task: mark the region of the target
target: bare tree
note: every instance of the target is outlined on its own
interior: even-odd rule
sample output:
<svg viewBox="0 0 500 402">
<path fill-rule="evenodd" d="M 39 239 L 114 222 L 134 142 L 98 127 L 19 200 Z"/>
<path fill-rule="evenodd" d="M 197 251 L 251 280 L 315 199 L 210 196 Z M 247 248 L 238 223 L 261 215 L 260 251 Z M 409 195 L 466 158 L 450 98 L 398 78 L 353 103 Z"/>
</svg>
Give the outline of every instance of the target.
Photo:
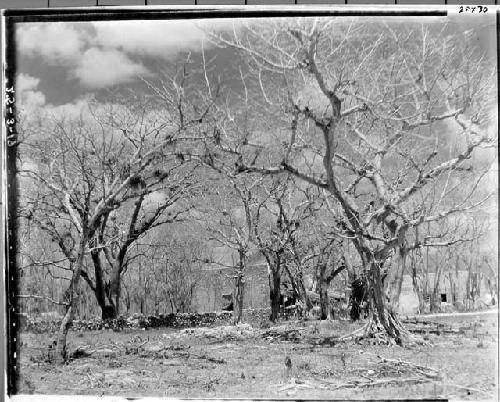
<svg viewBox="0 0 500 402">
<path fill-rule="evenodd" d="M 230 171 L 222 167 L 217 167 L 213 164 L 210 166 L 223 175 L 221 178 L 227 183 L 222 185 L 222 191 L 219 189 L 215 190 L 216 196 L 214 200 L 214 207 L 208 208 L 207 213 L 211 215 L 206 226 L 210 235 L 209 239 L 237 254 L 237 258 L 233 258 L 233 264 L 227 268 L 232 268 L 232 277 L 234 281 L 233 302 L 233 316 L 235 324 L 241 322 L 244 302 L 245 272 L 251 252 L 255 250 L 255 232 L 256 218 L 255 209 L 258 203 L 258 188 L 262 181 L 262 177 L 237 177 Z M 218 222 L 213 222 L 213 210 L 218 218 Z M 226 262 L 215 262 L 224 267 Z"/>
<path fill-rule="evenodd" d="M 233 34 L 212 35 L 219 45 L 236 49 L 246 58 L 248 75 L 247 86 L 261 93 L 254 105 L 263 116 L 269 116 L 273 129 L 289 135 L 272 158 L 253 158 L 234 148 L 228 139 L 220 148 L 241 155 L 239 171 L 267 174 L 288 173 L 331 194 L 340 205 L 345 228 L 363 263 L 370 283 L 373 318 L 367 327 L 368 332 L 381 326 L 397 343 L 402 344 L 413 339 L 399 321 L 396 314 L 385 301 L 383 271 L 395 257 L 404 262 L 409 248 L 431 245 L 431 241 L 410 245 L 408 234 L 424 223 L 435 222 L 477 207 L 488 201 L 493 194 L 479 190 L 490 167 L 491 156 L 486 164 L 476 160 L 472 169 L 469 161 L 484 148 L 497 146 L 488 127 L 495 93 L 491 91 L 493 74 L 484 59 L 463 35 L 451 32 L 446 26 L 407 23 L 379 24 L 370 22 L 361 24 L 351 20 L 315 18 L 296 21 L 277 20 L 274 24 L 243 23 Z M 239 133 L 226 118 L 220 126 L 226 139 Z M 431 206 L 424 208 L 414 200 L 421 197 L 435 197 Z M 442 190 L 436 193 L 434 183 L 438 183 Z"/>
<path fill-rule="evenodd" d="M 125 266 L 125 256 L 129 246 L 143 233 L 156 225 L 165 223 L 179 216 L 179 210 L 166 217 L 162 214 L 183 196 L 189 186 L 190 169 L 184 166 L 187 160 L 183 153 L 185 145 L 189 147 L 200 138 L 195 129 L 201 122 L 212 104 L 207 101 L 201 109 L 191 110 L 190 114 L 183 110 L 185 103 L 177 109 L 178 117 L 177 122 L 169 114 L 167 119 L 156 107 L 143 103 L 134 109 L 125 105 L 111 105 L 101 108 L 90 108 L 90 116 L 73 121 L 61 120 L 46 124 L 30 137 L 25 135 L 26 139 L 20 146 L 23 164 L 20 169 L 22 180 L 33 181 L 36 192 L 25 192 L 21 194 L 24 218 L 34 222 L 58 245 L 65 256 L 72 276 L 66 294 L 67 310 L 58 335 L 57 356 L 63 361 L 66 353 L 66 336 L 74 316 L 74 302 L 81 277 L 85 277 L 103 302 L 102 271 L 96 258 L 101 251 L 109 250 L 108 261 L 114 268 L 109 300 L 113 300 L 115 315 L 118 307 L 119 293 L 119 277 Z M 127 230 L 118 236 L 107 237 L 105 229 L 113 213 L 132 202 L 132 214 Z M 163 201 L 156 208 L 139 215 L 147 197 L 162 191 Z M 94 257 L 95 283 L 91 282 L 85 268 L 85 259 L 90 253 Z M 163 185 L 169 180 L 171 173 L 175 178 L 171 187 Z M 114 256 L 110 253 L 113 245 L 119 248 Z"/>
<path fill-rule="evenodd" d="M 180 232 L 179 235 L 164 234 L 159 242 L 144 246 L 152 250 L 146 253 L 142 259 L 152 265 L 150 273 L 153 279 L 144 296 L 146 301 L 155 298 L 153 305 L 155 314 L 167 311 L 174 313 L 182 313 L 191 312 L 193 308 L 194 292 L 201 279 L 201 268 L 206 256 L 205 244 L 202 240 L 193 236 L 183 236 Z M 177 230 L 178 229 L 183 226 L 178 225 Z"/>
<path fill-rule="evenodd" d="M 196 180 L 193 173 L 194 165 L 190 166 L 183 161 L 179 162 L 174 155 L 171 162 L 163 161 L 161 165 L 153 174 L 164 179 L 158 183 L 152 182 L 143 184 L 143 188 L 136 191 L 137 198 L 132 202 L 126 203 L 119 208 L 110 212 L 103 217 L 97 236 L 98 246 L 91 251 L 91 255 L 94 268 L 94 274 L 93 279 L 86 271 L 82 271 L 82 275 L 96 296 L 103 313 L 103 318 L 115 318 L 119 313 L 119 307 L 121 284 L 121 278 L 133 260 L 137 256 L 130 252 L 132 246 L 148 232 L 157 227 L 185 219 L 192 203 L 188 200 L 195 195 Z M 108 266 L 107 270 L 104 265 Z"/>
<path fill-rule="evenodd" d="M 291 248 L 294 264 L 287 264 L 285 269 L 292 282 L 293 288 L 298 288 L 296 292 L 297 296 L 306 306 L 306 312 L 310 310 L 312 305 L 304 284 L 304 273 L 307 272 L 315 277 L 315 290 L 319 294 L 320 308 L 320 319 L 331 318 L 331 312 L 328 289 L 335 278 L 347 268 L 347 264 L 343 245 L 346 240 L 343 233 L 342 228 L 338 227 L 337 216 L 333 216 L 325 210 L 325 198 L 317 188 L 308 185 L 304 193 L 308 202 L 307 207 L 298 217 L 300 225 L 291 243 Z M 291 265 L 296 269 L 292 274 Z"/>
<path fill-rule="evenodd" d="M 313 206 L 314 202 L 307 190 L 297 187 L 292 177 L 284 176 L 282 177 L 275 177 L 272 181 L 265 184 L 264 190 L 267 195 L 266 200 L 260 204 L 256 212 L 255 237 L 260 251 L 265 258 L 268 269 L 271 309 L 270 321 L 276 321 L 279 316 L 281 301 L 281 293 L 282 279 L 284 272 L 292 286 L 293 293 L 307 309 L 310 302 L 304 285 L 303 266 L 309 258 L 301 250 L 300 243 L 304 240 L 299 237 L 301 225 L 305 225 L 309 219 L 314 216 L 315 210 Z M 292 267 L 295 267 L 295 272 L 292 272 Z"/>
<path fill-rule="evenodd" d="M 142 174 L 154 158 L 151 153 L 144 159 L 131 158 L 131 170 L 111 180 L 102 183 L 103 188 L 99 188 L 99 182 L 95 180 L 101 173 L 92 169 L 93 165 L 102 166 L 103 160 L 99 161 L 92 157 L 92 151 L 96 157 L 101 152 L 106 154 L 106 143 L 97 146 L 92 135 L 87 131 L 82 122 L 67 127 L 63 124 L 56 124 L 54 136 L 38 145 L 30 144 L 39 149 L 41 157 L 35 168 L 26 168 L 21 172 L 39 184 L 39 192 L 32 199 L 26 193 L 26 204 L 29 209 L 27 219 L 31 219 L 57 243 L 68 260 L 69 268 L 72 273 L 70 284 L 65 295 L 68 308 L 58 336 L 58 357 L 65 358 L 65 346 L 66 335 L 74 315 L 74 300 L 84 266 L 85 255 L 96 248 L 95 237 L 105 215 L 133 196 L 129 190 L 136 174 Z M 51 152 L 46 142 L 55 141 Z M 30 158 L 35 158 L 34 153 Z"/>
</svg>

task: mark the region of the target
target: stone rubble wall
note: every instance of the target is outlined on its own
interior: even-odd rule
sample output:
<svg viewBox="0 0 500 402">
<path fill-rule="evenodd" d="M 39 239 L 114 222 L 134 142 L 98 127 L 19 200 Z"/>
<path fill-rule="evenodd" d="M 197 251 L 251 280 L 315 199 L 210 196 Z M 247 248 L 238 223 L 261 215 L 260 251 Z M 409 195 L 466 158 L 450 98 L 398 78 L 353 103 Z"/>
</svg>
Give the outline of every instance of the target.
<svg viewBox="0 0 500 402">
<path fill-rule="evenodd" d="M 72 331 L 82 331 L 103 330 L 108 329 L 118 331 L 125 329 L 154 328 L 168 327 L 173 328 L 181 328 L 227 324 L 231 322 L 232 316 L 232 312 L 213 312 L 209 313 L 183 313 L 153 316 L 146 316 L 139 314 L 135 314 L 129 317 L 121 316 L 115 319 L 104 320 L 100 319 L 88 320 L 74 320 L 71 327 Z M 56 332 L 61 324 L 62 318 L 50 320 L 37 319 L 33 319 L 26 317 L 21 322 L 22 331 L 36 333 L 45 333 Z"/>
<path fill-rule="evenodd" d="M 71 327 L 72 331 L 112 330 L 119 331 L 124 329 L 155 328 L 182 328 L 205 327 L 221 325 L 227 325 L 232 323 L 232 312 L 221 312 L 195 313 L 182 313 L 153 316 L 154 315 L 147 316 L 139 314 L 135 314 L 129 317 L 121 316 L 119 318 L 107 320 L 98 319 L 90 320 L 74 320 Z M 22 331 L 34 333 L 53 333 L 58 331 L 63 317 L 49 319 L 43 318 L 31 318 L 24 315 L 20 318 Z M 260 324 L 264 321 L 268 320 L 270 313 L 270 309 L 249 309 L 243 311 L 243 322 L 255 324 Z"/>
<path fill-rule="evenodd" d="M 103 320 L 98 318 L 91 320 L 74 320 L 72 324 L 71 330 L 76 331 L 85 331 L 108 330 L 120 331 L 126 329 L 171 328 L 181 329 L 185 328 L 206 327 L 226 325 L 233 323 L 233 319 L 232 312 L 224 311 L 220 312 L 196 313 L 180 313 L 155 316 L 151 315 L 147 316 L 139 314 L 134 314 L 130 316 L 121 316 L 115 319 Z M 25 314 L 20 314 L 20 324 L 22 332 L 41 333 L 54 333 L 58 331 L 63 317 L 30 317 Z M 258 309 L 244 309 L 242 317 L 242 323 L 246 323 L 256 327 L 269 326 L 270 308 L 262 308 Z M 300 319 L 296 308 L 291 307 L 287 307 L 280 312 L 280 320 L 284 321 L 291 320 Z M 342 315 L 335 311 L 335 317 L 339 319 Z"/>
</svg>

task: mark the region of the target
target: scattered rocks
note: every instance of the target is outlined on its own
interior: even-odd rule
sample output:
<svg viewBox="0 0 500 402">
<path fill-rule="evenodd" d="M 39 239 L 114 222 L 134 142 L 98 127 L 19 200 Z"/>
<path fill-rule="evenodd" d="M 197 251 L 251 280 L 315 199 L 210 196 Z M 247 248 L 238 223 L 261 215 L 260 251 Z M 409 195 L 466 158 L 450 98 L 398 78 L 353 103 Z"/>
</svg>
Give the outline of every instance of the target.
<svg viewBox="0 0 500 402">
<path fill-rule="evenodd" d="M 165 347 L 166 346 L 161 343 L 148 343 L 144 345 L 144 351 L 148 353 L 158 353 L 162 351 Z"/>
<path fill-rule="evenodd" d="M 103 348 L 105 349 L 98 349 L 94 351 L 93 356 L 93 357 L 98 358 L 102 357 L 103 358 L 113 358 L 117 357 L 117 352 L 111 349 Z"/>
<path fill-rule="evenodd" d="M 235 325 L 222 326 L 210 328 L 211 327 L 191 328 L 182 330 L 179 335 L 188 335 L 197 338 L 208 338 L 220 341 L 241 340 L 256 336 L 256 331 L 248 324 L 241 324 Z"/>
<path fill-rule="evenodd" d="M 300 330 L 301 329 L 282 327 L 271 327 L 263 332 L 262 335 L 263 339 L 274 340 L 286 341 L 299 342 L 303 336 Z"/>
</svg>

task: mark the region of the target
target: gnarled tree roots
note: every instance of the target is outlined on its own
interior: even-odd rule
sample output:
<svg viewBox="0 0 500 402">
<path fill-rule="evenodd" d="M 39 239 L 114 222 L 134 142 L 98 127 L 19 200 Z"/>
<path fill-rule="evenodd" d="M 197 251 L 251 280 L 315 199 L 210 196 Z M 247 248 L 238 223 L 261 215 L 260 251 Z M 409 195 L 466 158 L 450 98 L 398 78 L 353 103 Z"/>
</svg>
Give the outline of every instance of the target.
<svg viewBox="0 0 500 402">
<path fill-rule="evenodd" d="M 428 343 L 421 337 L 411 333 L 391 314 L 386 314 L 386 325 L 389 328 L 383 326 L 377 318 L 378 317 L 372 315 L 364 326 L 337 339 L 340 341 L 344 341 L 353 340 L 357 342 L 364 340 L 370 340 L 376 342 L 377 344 L 394 345 L 398 345 L 403 347 L 407 347 L 417 345 L 427 345 Z"/>
</svg>

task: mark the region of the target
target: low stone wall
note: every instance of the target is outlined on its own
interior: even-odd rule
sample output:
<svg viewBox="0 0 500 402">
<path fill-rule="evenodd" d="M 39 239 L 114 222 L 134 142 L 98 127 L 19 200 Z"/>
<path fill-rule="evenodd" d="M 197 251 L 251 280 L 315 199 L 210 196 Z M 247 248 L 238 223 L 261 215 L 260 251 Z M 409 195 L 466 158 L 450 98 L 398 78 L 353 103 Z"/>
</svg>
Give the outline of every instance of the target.
<svg viewBox="0 0 500 402">
<path fill-rule="evenodd" d="M 232 312 L 222 311 L 224 312 L 192 313 L 182 313 L 154 316 L 146 316 L 139 314 L 135 314 L 129 317 L 122 316 L 116 319 L 106 320 L 97 319 L 91 320 L 74 320 L 72 324 L 71 330 L 76 331 L 87 331 L 108 329 L 118 331 L 125 329 L 150 328 L 175 328 L 208 327 L 218 325 L 226 325 L 232 323 Z M 21 322 L 22 331 L 34 333 L 53 333 L 59 330 L 62 318 L 57 319 L 42 319 L 38 318 L 34 319 L 23 315 Z M 250 324 L 254 326 L 260 326 L 264 323 L 268 323 L 271 311 L 268 307 L 261 309 L 246 309 L 243 311 L 242 322 Z M 286 309 L 280 313 L 280 320 L 296 319 L 294 310 Z"/>
<path fill-rule="evenodd" d="M 232 321 L 232 312 L 212 312 L 210 313 L 183 313 L 154 316 L 144 316 L 139 314 L 135 314 L 129 317 L 120 317 L 116 319 L 106 320 L 97 319 L 93 320 L 74 320 L 72 324 L 71 330 L 76 331 L 111 329 L 117 331 L 125 329 L 150 328 L 158 328 L 162 327 L 179 328 L 206 326 L 210 326 L 220 324 L 227 324 Z M 57 332 L 61 323 L 61 319 L 55 320 L 44 320 L 27 318 L 21 327 L 23 331 L 35 333 L 42 333 Z"/>
</svg>

